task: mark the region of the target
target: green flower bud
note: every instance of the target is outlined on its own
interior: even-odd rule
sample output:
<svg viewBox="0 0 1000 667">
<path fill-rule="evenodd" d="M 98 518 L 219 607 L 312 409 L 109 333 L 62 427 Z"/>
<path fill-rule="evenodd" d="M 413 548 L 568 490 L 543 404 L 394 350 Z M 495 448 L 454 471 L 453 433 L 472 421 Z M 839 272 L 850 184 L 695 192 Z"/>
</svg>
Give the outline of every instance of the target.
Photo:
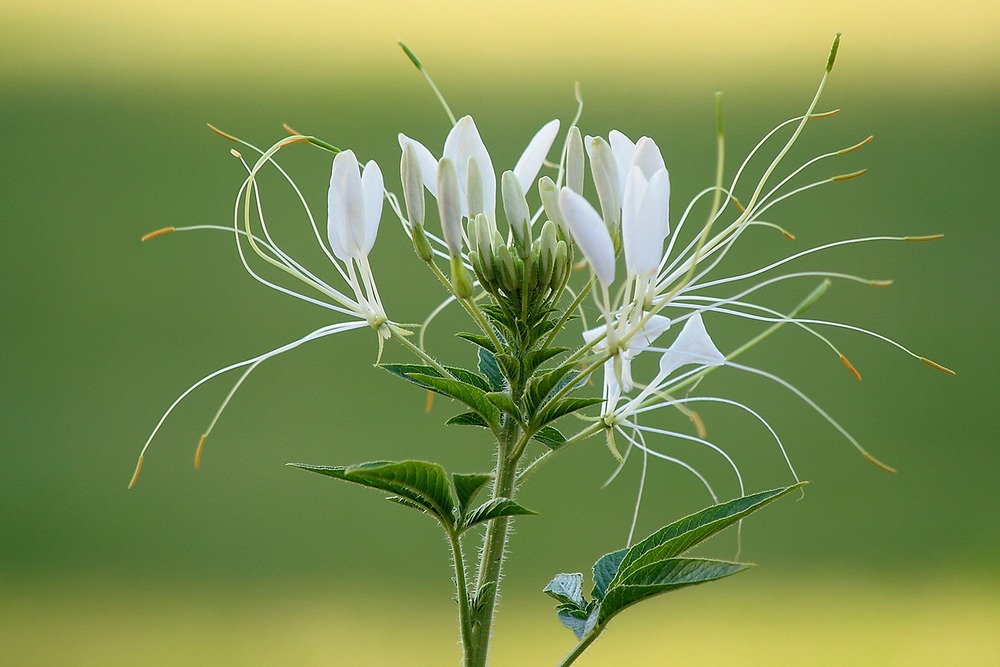
<svg viewBox="0 0 1000 667">
<path fill-rule="evenodd" d="M 501 183 L 502 199 L 506 218 L 517 243 L 520 257 L 524 258 L 529 255 L 531 246 L 530 212 L 524 194 L 516 177 L 512 171 L 507 171 L 502 174 Z"/>
</svg>

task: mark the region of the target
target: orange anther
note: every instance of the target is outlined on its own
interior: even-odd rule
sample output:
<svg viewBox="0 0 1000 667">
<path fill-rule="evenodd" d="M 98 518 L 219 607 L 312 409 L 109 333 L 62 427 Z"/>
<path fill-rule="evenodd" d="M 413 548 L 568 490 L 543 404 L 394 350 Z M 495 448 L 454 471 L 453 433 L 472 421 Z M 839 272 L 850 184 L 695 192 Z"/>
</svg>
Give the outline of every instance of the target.
<svg viewBox="0 0 1000 667">
<path fill-rule="evenodd" d="M 912 236 L 904 237 L 904 241 L 915 242 L 921 242 L 937 240 L 943 238 L 944 234 L 931 234 L 933 235 L 916 236 Z"/>
<path fill-rule="evenodd" d="M 128 489 L 132 489 L 138 478 L 143 464 L 143 456 L 140 455 L 135 469 L 132 477 L 128 485 Z"/>
<path fill-rule="evenodd" d="M 176 228 L 172 226 L 168 227 L 162 228 L 146 234 L 141 237 L 140 241 L 144 242 L 153 238 L 167 234 L 175 231 Z"/>
<path fill-rule="evenodd" d="M 840 358 L 842 362 L 855 377 L 859 381 L 863 380 L 860 374 L 847 358 L 841 353 Z"/>
<path fill-rule="evenodd" d="M 924 357 L 919 357 L 920 360 L 931 367 L 950 375 L 956 375 L 956 372 L 944 366 Z"/>
<path fill-rule="evenodd" d="M 235 137 L 224 132 L 212 125 L 213 124 L 208 123 L 207 125 L 209 129 L 218 135 L 233 142 L 240 143 L 240 140 Z"/>
<path fill-rule="evenodd" d="M 197 446 L 194 458 L 194 466 L 196 470 L 200 468 L 200 464 L 203 447 L 207 437 L 204 433 L 200 438 Z"/>
<path fill-rule="evenodd" d="M 430 413 L 432 409 L 434 398 L 434 392 L 428 390 L 427 395 L 425 409 L 426 413 Z"/>
<path fill-rule="evenodd" d="M 892 474 L 896 474 L 897 470 L 883 463 L 866 452 L 863 452 L 864 457 L 872 463 L 881 469 Z"/>
<path fill-rule="evenodd" d="M 867 169 L 863 169 L 858 171 L 846 174 L 835 176 L 831 178 L 831 182 L 837 182 L 849 180 L 861 176 L 867 172 Z"/>
</svg>

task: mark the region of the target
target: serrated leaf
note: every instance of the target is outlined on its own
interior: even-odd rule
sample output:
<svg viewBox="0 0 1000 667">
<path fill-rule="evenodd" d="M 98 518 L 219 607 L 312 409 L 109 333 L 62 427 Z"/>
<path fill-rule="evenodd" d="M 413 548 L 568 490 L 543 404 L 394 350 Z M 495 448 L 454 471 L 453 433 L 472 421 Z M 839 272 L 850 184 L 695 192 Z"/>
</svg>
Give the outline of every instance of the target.
<svg viewBox="0 0 1000 667">
<path fill-rule="evenodd" d="M 533 351 L 525 355 L 522 361 L 525 374 L 532 374 L 537 368 L 550 359 L 568 350 L 570 348 L 562 347 L 551 347 Z"/>
<path fill-rule="evenodd" d="M 521 377 L 521 365 L 519 360 L 509 354 L 503 353 L 493 355 L 503 375 L 509 384 L 514 385 L 518 385 Z"/>
<path fill-rule="evenodd" d="M 490 392 L 485 394 L 486 399 L 492 403 L 503 412 L 509 415 L 520 423 L 522 421 L 520 411 L 509 395 L 505 393 L 495 392 Z"/>
<path fill-rule="evenodd" d="M 724 578 L 748 568 L 749 564 L 702 559 L 680 558 L 672 558 L 654 562 L 633 570 L 627 577 L 613 584 L 600 604 L 598 621 L 602 624 L 607 623 L 612 617 L 626 608 L 641 601 L 657 595 L 685 587 Z"/>
<path fill-rule="evenodd" d="M 534 416 L 533 423 L 539 426 L 543 426 L 570 413 L 604 402 L 602 398 L 581 398 L 569 397 L 555 401 L 551 401 L 540 411 Z"/>
<path fill-rule="evenodd" d="M 440 373 L 433 367 L 425 365 L 397 363 L 386 363 L 378 366 L 395 376 L 424 388 L 431 388 L 425 384 L 411 377 L 410 373 L 417 373 L 437 377 L 441 377 Z"/>
<path fill-rule="evenodd" d="M 582 593 L 582 587 L 583 577 L 582 573 L 574 573 L 572 574 L 565 573 L 557 575 L 543 588 L 543 592 L 562 603 L 580 607 L 584 605 Z"/>
<path fill-rule="evenodd" d="M 452 476 L 456 497 L 460 515 L 464 515 L 468 505 L 482 489 L 487 484 L 493 479 L 493 475 L 488 473 L 478 473 L 464 474 L 454 473 Z"/>
<path fill-rule="evenodd" d="M 574 370 L 575 365 L 571 363 L 567 363 L 553 369 L 543 374 L 532 378 L 527 385 L 525 395 L 527 408 L 532 411 L 541 404 L 570 372 Z"/>
<path fill-rule="evenodd" d="M 534 439 L 553 450 L 556 449 L 566 442 L 566 439 L 561 432 L 555 428 L 550 426 L 546 426 L 538 430 L 532 437 Z"/>
<path fill-rule="evenodd" d="M 482 416 L 476 412 L 465 412 L 454 416 L 446 421 L 446 425 L 460 425 L 477 426 L 487 428 L 491 427 Z"/>
<path fill-rule="evenodd" d="M 477 387 L 487 392 L 492 390 L 490 384 L 486 378 L 474 372 L 458 367 L 445 367 L 447 371 L 460 381 Z"/>
<path fill-rule="evenodd" d="M 530 515 L 535 515 L 538 513 L 520 505 L 514 501 L 507 498 L 493 498 L 483 504 L 471 513 L 463 520 L 462 525 L 463 530 L 467 529 L 475 525 L 505 516 Z"/>
<path fill-rule="evenodd" d="M 447 475 L 441 465 L 420 461 L 411 460 L 398 462 L 380 461 L 346 467 L 313 465 L 297 463 L 288 464 L 294 467 L 387 492 L 399 497 L 403 505 L 418 508 L 431 514 L 448 527 L 453 527 L 455 502 Z"/>
<path fill-rule="evenodd" d="M 618 550 L 604 555 L 596 562 L 593 568 L 593 575 L 595 584 L 592 592 L 592 596 L 599 601 L 603 599 L 611 583 L 614 579 L 619 570 L 620 565 L 629 548 L 623 548 Z"/>
<path fill-rule="evenodd" d="M 492 341 L 489 337 L 484 335 L 464 332 L 456 334 L 458 337 L 468 341 L 492 353 L 495 353 L 495 347 Z"/>
<path fill-rule="evenodd" d="M 506 380 L 497 362 L 493 352 L 486 349 L 481 348 L 478 353 L 479 361 L 479 370 L 488 380 L 492 391 L 503 391 L 506 387 Z"/>
<path fill-rule="evenodd" d="M 572 631 L 578 640 L 582 640 L 594 628 L 597 623 L 599 614 L 599 607 L 592 604 L 589 609 L 576 609 L 562 608 L 557 611 L 557 617 L 563 625 Z"/>
<path fill-rule="evenodd" d="M 457 380 L 419 373 L 410 373 L 406 376 L 436 392 L 457 400 L 467 405 L 480 414 L 489 424 L 494 425 L 499 423 L 500 412 L 498 408 L 486 399 L 484 391 L 478 387 Z"/>
<path fill-rule="evenodd" d="M 680 555 L 699 543 L 780 497 L 800 487 L 805 483 L 800 483 L 795 485 L 753 494 L 712 506 L 676 521 L 654 533 L 631 547 L 624 558 L 619 569 L 618 578 L 627 577 L 632 569 L 642 567 L 650 563 Z"/>
</svg>

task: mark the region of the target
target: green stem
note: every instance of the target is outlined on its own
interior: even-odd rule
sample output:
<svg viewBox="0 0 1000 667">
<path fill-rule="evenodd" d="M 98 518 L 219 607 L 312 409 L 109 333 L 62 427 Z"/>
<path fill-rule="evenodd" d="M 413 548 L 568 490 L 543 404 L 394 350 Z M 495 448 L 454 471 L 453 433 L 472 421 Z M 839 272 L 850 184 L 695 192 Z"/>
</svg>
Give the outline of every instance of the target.
<svg viewBox="0 0 1000 667">
<path fill-rule="evenodd" d="M 455 571 L 457 592 L 459 607 L 459 620 L 463 646 L 464 660 L 468 661 L 472 651 L 472 631 L 467 584 L 467 574 L 459 536 L 454 531 L 448 531 L 449 540 L 452 548 L 453 560 Z"/>
<path fill-rule="evenodd" d="M 571 653 L 567 655 L 565 659 L 557 667 L 567 667 L 583 654 L 583 653 L 603 631 L 605 625 L 597 625 L 578 644 Z"/>
<path fill-rule="evenodd" d="M 466 667 L 485 667 L 488 653 L 499 586 L 506 554 L 506 544 L 511 522 L 511 517 L 499 517 L 488 524 L 478 573 L 476 607 L 472 614 L 472 654 L 466 661 Z M 492 498 L 513 498 L 516 479 L 517 460 L 512 456 L 519 434 L 520 428 L 516 421 L 508 417 L 498 443 L 496 474 L 492 492 Z"/>
</svg>

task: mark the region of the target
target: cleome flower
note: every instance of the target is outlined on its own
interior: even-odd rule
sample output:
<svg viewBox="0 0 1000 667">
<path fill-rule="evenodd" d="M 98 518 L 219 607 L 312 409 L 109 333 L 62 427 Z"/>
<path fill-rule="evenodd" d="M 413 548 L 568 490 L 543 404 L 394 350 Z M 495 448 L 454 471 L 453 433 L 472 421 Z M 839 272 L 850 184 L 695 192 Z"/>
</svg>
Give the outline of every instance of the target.
<svg viewBox="0 0 1000 667">
<path fill-rule="evenodd" d="M 195 468 L 199 467 L 204 443 L 228 404 L 244 381 L 261 363 L 309 342 L 347 331 L 369 327 L 377 332 L 380 349 L 383 341 L 401 330 L 386 317 L 368 259 L 375 241 L 382 213 L 385 193 L 381 169 L 371 160 L 361 169 L 354 153 L 349 150 L 335 152 L 328 191 L 326 235 L 321 234 L 312 210 L 301 191 L 284 169 L 273 158 L 281 148 L 297 142 L 317 140 L 299 135 L 283 139 L 265 151 L 213 128 L 221 136 L 244 145 L 260 155 L 252 167 L 237 150 L 232 151 L 248 172 L 237 194 L 232 226 L 204 225 L 161 229 L 144 236 L 143 241 L 174 231 L 214 230 L 233 234 L 242 266 L 254 279 L 270 288 L 326 309 L 348 319 L 321 327 L 293 341 L 251 358 L 225 366 L 198 380 L 178 396 L 161 417 L 142 448 L 129 488 L 137 481 L 146 453 L 162 425 L 177 406 L 198 387 L 219 376 L 241 369 L 241 373 L 199 440 L 195 455 Z M 319 246 L 340 278 L 349 287 L 349 292 L 336 288 L 287 254 L 275 240 L 267 224 L 257 175 L 265 167 L 273 167 L 293 190 L 301 205 Z M 264 276 L 261 270 L 265 265 L 298 282 L 299 288 L 289 287 Z"/>
</svg>

